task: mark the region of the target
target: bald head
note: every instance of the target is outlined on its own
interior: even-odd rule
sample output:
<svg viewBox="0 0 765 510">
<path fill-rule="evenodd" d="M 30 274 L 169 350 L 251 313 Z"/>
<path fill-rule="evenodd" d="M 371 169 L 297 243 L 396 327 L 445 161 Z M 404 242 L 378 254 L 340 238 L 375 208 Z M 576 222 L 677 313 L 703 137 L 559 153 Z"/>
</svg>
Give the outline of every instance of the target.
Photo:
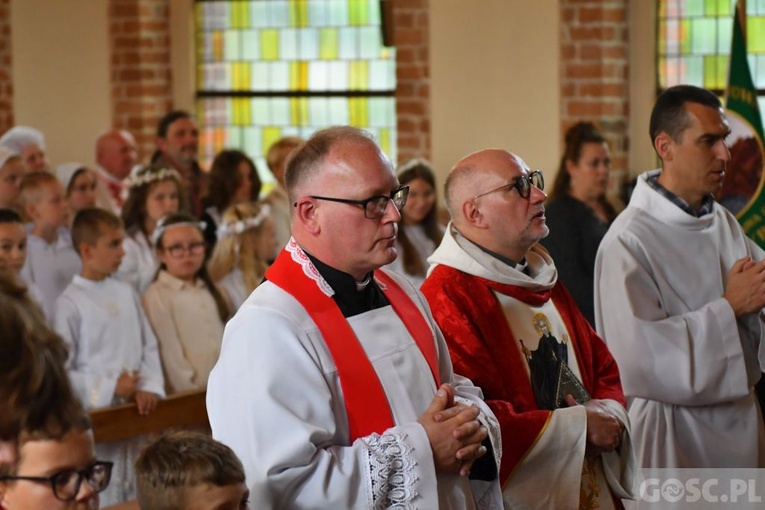
<svg viewBox="0 0 765 510">
<path fill-rule="evenodd" d="M 513 185 L 523 178 L 528 178 L 531 173 L 527 164 L 517 155 L 501 149 L 486 149 L 471 154 L 457 162 L 449 174 L 445 186 L 446 201 L 455 227 L 469 240 L 489 250 L 516 261 L 522 260 L 527 250 L 548 233 L 544 217 L 544 203 L 546 196 L 542 190 L 530 184 L 528 197 L 521 196 L 519 189 Z"/>
<path fill-rule="evenodd" d="M 119 180 L 125 179 L 130 173 L 132 169 L 137 163 L 137 153 L 135 141 L 133 137 L 129 132 L 122 130 L 111 130 L 98 137 L 96 144 L 96 158 L 98 165 Z"/>
</svg>

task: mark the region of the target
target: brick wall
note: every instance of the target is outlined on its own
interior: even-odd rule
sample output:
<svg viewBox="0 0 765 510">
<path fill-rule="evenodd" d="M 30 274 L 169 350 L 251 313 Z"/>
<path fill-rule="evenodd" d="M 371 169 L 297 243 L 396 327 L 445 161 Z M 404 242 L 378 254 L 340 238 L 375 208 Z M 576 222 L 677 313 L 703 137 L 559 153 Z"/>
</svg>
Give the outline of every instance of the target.
<svg viewBox="0 0 765 510">
<path fill-rule="evenodd" d="M 612 192 L 628 174 L 627 168 L 629 99 L 628 74 L 628 0 L 560 0 L 561 18 L 561 60 L 560 64 L 562 121 L 561 138 L 567 128 L 577 121 L 584 120 L 594 121 L 601 129 L 608 140 L 612 155 Z"/>
<path fill-rule="evenodd" d="M 12 68 L 11 39 L 10 8 L 10 0 L 0 0 L 0 135 L 12 127 L 14 123 L 13 108 L 13 101 Z"/>
<path fill-rule="evenodd" d="M 398 125 L 398 160 L 403 163 L 412 158 L 419 157 L 430 159 L 431 144 L 430 135 L 430 82 L 429 59 L 429 13 L 428 0 L 393 0 L 394 10 L 394 21 L 397 64 L 397 80 L 396 105 Z"/>
<path fill-rule="evenodd" d="M 135 136 L 141 161 L 148 161 L 155 147 L 154 140 L 159 119 L 172 108 L 171 70 L 170 65 L 169 0 L 109 0 L 110 37 L 112 50 L 111 75 L 113 106 L 113 127 L 127 129 Z"/>
</svg>

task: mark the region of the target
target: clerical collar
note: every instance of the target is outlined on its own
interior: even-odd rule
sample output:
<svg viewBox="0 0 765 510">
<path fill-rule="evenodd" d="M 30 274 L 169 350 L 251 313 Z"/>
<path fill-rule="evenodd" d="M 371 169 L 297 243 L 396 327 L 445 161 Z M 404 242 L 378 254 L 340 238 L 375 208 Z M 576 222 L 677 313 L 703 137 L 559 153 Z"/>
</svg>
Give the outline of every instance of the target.
<svg viewBox="0 0 765 510">
<path fill-rule="evenodd" d="M 693 209 L 686 201 L 663 186 L 658 181 L 661 171 L 647 177 L 647 183 L 656 191 L 685 212 L 690 215 L 697 218 L 703 216 L 712 212 L 715 201 L 712 194 L 703 197 L 698 211 Z"/>
<path fill-rule="evenodd" d="M 528 268 L 527 261 L 525 257 L 522 259 L 520 263 L 516 262 L 509 258 L 494 252 L 478 244 L 468 240 L 473 244 L 482 250 L 482 251 L 514 269 L 525 274 L 528 274 Z"/>
<path fill-rule="evenodd" d="M 306 254 L 321 275 L 335 292 L 333 298 L 342 312 L 343 316 L 347 318 L 389 305 L 388 301 L 374 279 L 371 272 L 366 275 L 364 281 L 358 282 L 349 274 L 334 268 L 322 262 L 312 255 L 304 250 Z"/>
</svg>

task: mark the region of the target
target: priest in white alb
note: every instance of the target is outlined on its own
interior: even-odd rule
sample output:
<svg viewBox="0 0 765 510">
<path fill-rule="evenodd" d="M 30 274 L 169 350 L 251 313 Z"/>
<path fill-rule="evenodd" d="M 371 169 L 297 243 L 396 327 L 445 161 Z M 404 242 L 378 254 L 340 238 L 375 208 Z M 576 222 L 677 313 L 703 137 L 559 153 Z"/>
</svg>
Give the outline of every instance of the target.
<svg viewBox="0 0 765 510">
<path fill-rule="evenodd" d="M 394 259 L 399 210 L 405 203 L 409 188 L 398 185 L 391 163 L 367 133 L 351 127 L 334 127 L 317 132 L 289 157 L 285 180 L 292 210 L 292 238 L 265 275 L 267 280 L 254 291 L 226 327 L 220 358 L 208 381 L 207 406 L 214 437 L 232 447 L 244 464 L 252 509 L 280 508 L 373 509 L 382 508 L 465 509 L 502 507 L 497 472 L 501 449 L 497 422 L 475 385 L 454 374 L 443 337 L 434 322 L 423 297 L 402 277 L 378 269 Z"/>
</svg>

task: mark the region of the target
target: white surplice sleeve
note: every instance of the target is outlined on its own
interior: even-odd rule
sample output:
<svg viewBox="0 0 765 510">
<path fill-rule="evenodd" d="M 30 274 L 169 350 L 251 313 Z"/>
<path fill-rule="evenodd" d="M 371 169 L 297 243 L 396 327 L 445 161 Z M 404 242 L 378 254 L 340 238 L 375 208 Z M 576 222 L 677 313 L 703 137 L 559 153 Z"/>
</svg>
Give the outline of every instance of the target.
<svg viewBox="0 0 765 510">
<path fill-rule="evenodd" d="M 601 245 L 596 261 L 595 274 L 595 306 L 597 331 L 606 341 L 619 366 L 623 386 L 628 397 L 635 397 L 683 406 L 701 406 L 727 402 L 748 395 L 750 391 L 742 346 L 733 310 L 722 295 L 697 309 L 673 315 L 667 312 L 668 300 L 674 300 L 672 305 L 682 307 L 683 293 L 670 295 L 665 291 L 663 295 L 642 242 L 630 233 L 622 233 Z M 678 260 L 668 251 L 666 264 L 683 264 Z"/>
<path fill-rule="evenodd" d="M 156 338 L 141 305 L 138 294 L 131 288 L 135 307 L 139 318 L 141 333 L 141 345 L 142 347 L 140 369 L 140 377 L 138 383 L 138 390 L 153 393 L 160 397 L 165 398 L 164 379 Z"/>
<path fill-rule="evenodd" d="M 245 308 L 227 325 L 220 358 L 209 379 L 207 398 L 208 413 L 214 437 L 230 446 L 242 460 L 246 473 L 252 508 L 332 508 L 357 509 L 399 507 L 416 504 L 422 508 L 438 508 L 436 473 L 428 438 L 422 426 L 414 422 L 392 427 L 380 435 L 372 434 L 347 445 L 347 417 L 340 389 L 325 378 L 319 357 L 305 331 L 289 318 L 275 310 L 253 307 L 245 303 Z"/>
<path fill-rule="evenodd" d="M 66 367 L 75 392 L 83 404 L 89 409 L 106 407 L 112 404 L 119 375 L 118 373 L 106 373 L 88 365 L 81 365 L 83 358 L 80 351 L 88 352 L 87 345 L 82 345 L 89 340 L 83 334 L 82 316 L 74 300 L 65 291 L 57 300 L 54 307 L 53 328 L 62 338 L 66 344 L 69 352 Z"/>
</svg>

